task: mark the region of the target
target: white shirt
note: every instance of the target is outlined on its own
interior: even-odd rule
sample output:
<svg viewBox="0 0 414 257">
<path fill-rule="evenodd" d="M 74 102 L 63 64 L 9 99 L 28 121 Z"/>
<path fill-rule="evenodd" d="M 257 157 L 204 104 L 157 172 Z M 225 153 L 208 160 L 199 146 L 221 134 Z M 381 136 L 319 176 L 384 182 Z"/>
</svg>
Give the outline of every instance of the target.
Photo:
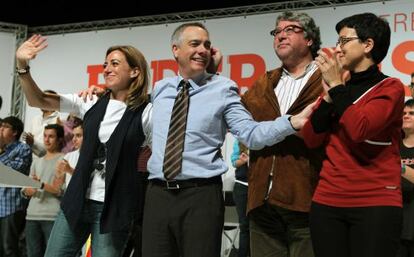
<svg viewBox="0 0 414 257">
<path fill-rule="evenodd" d="M 296 78 L 292 75 L 284 68 L 280 79 L 277 85 L 274 90 L 280 106 L 280 111 L 281 115 L 285 115 L 297 98 L 309 79 L 317 69 L 315 62 L 314 61 L 306 66 L 304 73 Z"/>
<path fill-rule="evenodd" d="M 105 143 L 107 142 L 121 119 L 125 111 L 127 106 L 124 102 L 113 99 L 110 99 L 103 119 L 99 127 L 98 135 L 100 142 Z M 97 102 L 98 98 L 95 95 L 91 101 L 89 97 L 85 103 L 77 94 L 62 94 L 60 97 L 60 110 L 66 112 L 72 112 L 82 118 L 83 118 L 86 112 Z M 92 182 L 86 193 L 86 198 L 97 201 L 103 202 L 105 195 L 105 180 L 101 176 L 99 171 L 96 170 L 92 172 Z M 144 110 L 142 117 L 142 123 L 143 131 L 146 137 L 143 146 L 150 145 L 151 139 L 151 123 L 152 105 L 148 104 Z"/>
<path fill-rule="evenodd" d="M 69 165 L 72 169 L 76 169 L 75 168 L 79 158 L 79 149 L 74 151 L 73 151 L 66 154 L 63 159 L 67 161 Z M 65 173 L 65 185 L 67 189 L 69 183 L 72 176 L 71 174 L 67 173 Z"/>
</svg>

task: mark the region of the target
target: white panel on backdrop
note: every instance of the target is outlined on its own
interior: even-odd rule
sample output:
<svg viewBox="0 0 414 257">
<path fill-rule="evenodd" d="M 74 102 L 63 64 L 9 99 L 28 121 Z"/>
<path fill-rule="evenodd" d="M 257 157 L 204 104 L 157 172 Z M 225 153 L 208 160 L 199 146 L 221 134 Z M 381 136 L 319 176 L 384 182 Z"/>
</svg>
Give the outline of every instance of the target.
<svg viewBox="0 0 414 257">
<path fill-rule="evenodd" d="M 49 45 L 31 64 L 33 76 L 42 89 L 53 89 L 61 93 L 75 92 L 87 88 L 92 79 L 87 72 L 89 66 L 103 63 L 106 50 L 109 46 L 117 44 L 130 44 L 141 50 L 146 57 L 151 69 L 151 75 L 158 74 L 157 78 L 175 75 L 171 70 L 165 70 L 159 74 L 162 61 L 167 60 L 173 61 L 170 45 L 170 37 L 173 31 L 178 24 L 144 26 L 125 29 L 120 29 L 49 36 L 48 41 Z M 213 46 L 220 48 L 224 55 L 222 74 L 233 79 L 245 90 L 251 85 L 253 80 L 246 79 L 259 70 L 261 74 L 266 70 L 272 69 L 280 65 L 280 61 L 276 58 L 273 48 L 273 39 L 268 32 L 275 28 L 275 19 L 279 13 L 267 14 L 206 20 L 205 24 L 209 30 Z M 333 8 L 323 8 L 303 10 L 315 19 L 316 23 L 321 28 L 322 47 L 333 47 L 337 39 L 337 34 L 334 27 L 339 20 L 350 15 L 363 12 L 373 12 L 386 18 L 390 23 L 392 31 L 391 49 L 381 65 L 385 74 L 400 78 L 406 85 L 409 80 L 409 75 L 414 69 L 414 43 L 413 39 L 414 25 L 414 6 L 411 0 L 396 1 L 359 4 Z M 30 107 L 26 112 L 26 117 L 31 117 L 35 111 Z M 233 145 L 227 144 L 226 158 L 231 150 Z M 98 78 L 97 83 L 102 83 L 102 77 Z M 410 63 L 412 71 L 406 70 Z"/>
<path fill-rule="evenodd" d="M 14 57 L 16 41 L 16 36 L 14 33 L 0 32 L 0 95 L 3 101 L 2 106 L 0 110 L 0 117 L 5 118 L 3 117 L 9 116 L 11 107 L 12 88 L 13 84 L 14 62 Z"/>
</svg>

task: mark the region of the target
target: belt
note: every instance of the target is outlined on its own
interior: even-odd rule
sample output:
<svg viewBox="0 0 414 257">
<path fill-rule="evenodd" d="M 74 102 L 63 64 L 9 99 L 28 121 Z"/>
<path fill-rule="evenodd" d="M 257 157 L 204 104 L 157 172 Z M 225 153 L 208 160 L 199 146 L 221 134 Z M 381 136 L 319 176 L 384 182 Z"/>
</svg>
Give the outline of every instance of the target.
<svg viewBox="0 0 414 257">
<path fill-rule="evenodd" d="M 205 186 L 212 184 L 222 184 L 222 181 L 221 176 L 213 176 L 215 177 L 205 178 L 195 178 L 184 180 L 173 180 L 167 181 L 159 179 L 153 179 L 149 180 L 149 183 L 153 185 L 159 186 L 170 190 L 176 189 L 180 189 Z"/>
</svg>

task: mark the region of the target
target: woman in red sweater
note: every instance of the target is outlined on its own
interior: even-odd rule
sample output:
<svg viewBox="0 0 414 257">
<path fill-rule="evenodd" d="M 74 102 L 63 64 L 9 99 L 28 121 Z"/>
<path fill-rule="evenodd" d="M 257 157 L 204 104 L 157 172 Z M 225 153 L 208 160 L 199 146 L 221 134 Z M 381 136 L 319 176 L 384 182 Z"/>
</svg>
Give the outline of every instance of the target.
<svg viewBox="0 0 414 257">
<path fill-rule="evenodd" d="M 315 255 L 319 257 L 392 257 L 396 255 L 401 228 L 402 210 L 402 203 L 400 186 L 401 170 L 399 143 L 401 136 L 402 115 L 404 99 L 404 86 L 398 79 L 387 77 L 378 69 L 378 65 L 386 56 L 390 42 L 390 28 L 387 22 L 371 13 L 364 13 L 351 16 L 340 21 L 336 26 L 339 37 L 335 50 L 330 49 L 331 57 L 321 51 L 315 61 L 322 73 L 326 93 L 320 101 L 311 118 L 302 131 L 306 144 L 310 147 L 326 146 L 326 155 L 320 175 L 320 179 L 313 198 L 310 215 L 310 226 Z M 350 71 L 350 79 L 344 83 L 341 76 L 344 70 Z"/>
</svg>

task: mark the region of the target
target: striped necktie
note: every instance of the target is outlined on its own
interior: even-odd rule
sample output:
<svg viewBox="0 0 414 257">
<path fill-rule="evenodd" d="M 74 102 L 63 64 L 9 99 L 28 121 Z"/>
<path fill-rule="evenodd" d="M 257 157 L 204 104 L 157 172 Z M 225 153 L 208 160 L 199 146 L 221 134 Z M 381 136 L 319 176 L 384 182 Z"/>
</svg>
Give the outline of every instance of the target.
<svg viewBox="0 0 414 257">
<path fill-rule="evenodd" d="M 182 166 L 182 156 L 184 149 L 184 143 L 187 120 L 188 111 L 189 103 L 189 91 L 188 93 L 189 82 L 182 80 L 180 83 L 179 87 L 182 86 L 181 90 L 176 97 L 172 111 L 168 134 L 164 157 L 163 168 L 164 173 L 164 177 L 168 180 L 172 180 L 181 172 Z"/>
</svg>

